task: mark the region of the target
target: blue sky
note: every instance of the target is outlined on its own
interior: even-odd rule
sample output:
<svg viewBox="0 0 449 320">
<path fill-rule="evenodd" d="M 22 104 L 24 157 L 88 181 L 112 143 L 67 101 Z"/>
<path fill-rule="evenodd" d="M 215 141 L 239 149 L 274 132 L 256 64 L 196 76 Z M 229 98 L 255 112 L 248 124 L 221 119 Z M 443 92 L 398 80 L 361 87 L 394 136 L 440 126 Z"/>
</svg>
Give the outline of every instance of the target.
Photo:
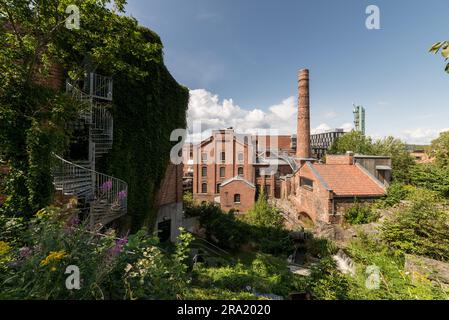
<svg viewBox="0 0 449 320">
<path fill-rule="evenodd" d="M 311 83 L 311 115 L 313 128 L 342 127 L 352 122 L 352 102 L 364 105 L 367 111 L 367 133 L 377 138 L 391 134 L 414 143 L 427 143 L 441 131 L 449 129 L 449 75 L 444 72 L 444 60 L 426 52 L 435 41 L 449 40 L 449 0 L 414 1 L 400 0 L 343 0 L 339 1 L 321 0 L 128 0 L 127 12 L 160 35 L 165 47 L 165 63 L 175 78 L 190 89 L 192 96 L 189 113 L 190 120 L 205 120 L 209 128 L 232 125 L 246 131 L 255 126 L 277 128 L 283 131 L 293 131 L 295 126 L 295 98 L 297 94 L 297 70 L 305 67 L 310 69 Z M 372 3 L 380 8 L 381 30 L 369 30 L 365 27 L 366 7 Z"/>
</svg>

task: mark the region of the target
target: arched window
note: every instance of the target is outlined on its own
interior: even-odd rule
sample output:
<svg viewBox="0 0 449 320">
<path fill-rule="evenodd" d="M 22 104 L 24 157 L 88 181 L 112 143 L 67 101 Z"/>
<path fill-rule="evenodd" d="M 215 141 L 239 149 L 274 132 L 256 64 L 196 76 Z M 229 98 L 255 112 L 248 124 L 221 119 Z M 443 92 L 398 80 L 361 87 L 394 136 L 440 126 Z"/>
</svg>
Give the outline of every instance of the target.
<svg viewBox="0 0 449 320">
<path fill-rule="evenodd" d="M 244 175 L 244 171 L 243 167 L 238 167 L 238 174 L 239 176 L 243 176 Z"/>
<path fill-rule="evenodd" d="M 201 173 L 202 177 L 206 177 L 207 175 L 207 167 L 205 166 L 201 168 Z"/>
<path fill-rule="evenodd" d="M 201 187 L 202 193 L 207 193 L 207 183 L 202 183 L 202 189 Z"/>
<path fill-rule="evenodd" d="M 241 200 L 240 194 L 234 194 L 234 203 L 240 203 L 240 199 Z"/>
</svg>

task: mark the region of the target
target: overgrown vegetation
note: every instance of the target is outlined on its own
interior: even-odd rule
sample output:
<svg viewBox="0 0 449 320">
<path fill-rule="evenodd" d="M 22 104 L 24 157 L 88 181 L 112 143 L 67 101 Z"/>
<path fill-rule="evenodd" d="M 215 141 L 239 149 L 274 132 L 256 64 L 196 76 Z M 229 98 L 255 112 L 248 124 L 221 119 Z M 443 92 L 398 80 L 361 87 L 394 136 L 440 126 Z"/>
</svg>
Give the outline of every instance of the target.
<svg viewBox="0 0 449 320">
<path fill-rule="evenodd" d="M 159 249 L 157 238 L 147 236 L 143 230 L 126 238 L 117 239 L 113 231 L 102 235 L 91 233 L 76 217 L 76 212 L 72 209 L 60 209 L 51 207 L 39 211 L 31 221 L 28 228 L 24 230 L 21 224 L 13 220 L 1 225 L 0 244 L 0 299 L 176 299 L 186 292 L 188 263 L 190 235 L 183 233 L 173 253 L 169 254 Z M 66 268 L 71 265 L 79 268 L 81 278 L 80 289 L 71 291 L 66 288 Z"/>
<path fill-rule="evenodd" d="M 373 210 L 373 209 L 370 205 L 366 205 L 362 204 L 357 201 L 355 201 L 354 205 L 347 209 L 344 216 L 346 222 L 350 224 L 365 224 L 377 221 L 379 217 L 379 214 Z"/>
<path fill-rule="evenodd" d="M 448 293 L 438 284 L 434 284 L 423 275 L 419 275 L 415 274 L 412 280 L 412 275 L 405 271 L 404 261 L 404 256 L 402 252 L 395 250 L 379 241 L 376 241 L 366 235 L 360 234 L 358 240 L 352 241 L 347 251 L 356 263 L 356 274 L 354 278 L 350 278 L 351 283 L 348 294 L 348 299 L 390 300 L 431 299 L 449 299 Z M 375 277 L 371 284 L 369 278 L 370 275 Z M 370 283 L 368 287 L 366 282 Z"/>
<path fill-rule="evenodd" d="M 383 223 L 382 228 L 382 237 L 387 244 L 404 252 L 422 255 L 438 260 L 449 261 L 449 235 L 448 231 L 449 225 L 449 214 L 438 207 L 427 199 L 421 199 L 413 202 L 411 206 L 399 211 L 395 216 Z"/>
<path fill-rule="evenodd" d="M 265 196 L 260 196 L 250 211 L 245 215 L 236 216 L 232 210 L 229 212 L 224 212 L 216 205 L 210 203 L 198 204 L 193 203 L 189 195 L 186 198 L 187 207 L 185 213 L 189 216 L 198 216 L 201 225 L 206 231 L 206 236 L 208 240 L 226 249 L 237 250 L 246 244 L 254 247 L 261 252 L 278 255 L 287 255 L 291 253 L 293 249 L 291 240 L 288 235 L 288 231 L 283 228 L 283 219 L 279 212 L 269 204 Z"/>
<path fill-rule="evenodd" d="M 163 64 L 162 41 L 151 31 L 138 25 L 136 20 L 123 14 L 126 1 L 80 0 L 51 0 L 43 2 L 6 0 L 0 2 L 0 141 L 1 157 L 11 169 L 6 184 L 7 201 L 3 209 L 11 215 L 22 215 L 30 217 L 38 210 L 50 203 L 53 190 L 50 176 L 51 152 L 63 153 L 67 148 L 72 132 L 67 124 L 74 122 L 81 107 L 60 93 L 47 88 L 50 70 L 60 67 L 64 70 L 64 75 L 76 80 L 81 79 L 88 68 L 114 78 L 114 148 L 109 158 L 102 165 L 101 170 L 127 181 L 129 185 L 128 210 L 132 219 L 130 223 L 133 231 L 137 231 L 144 224 L 151 225 L 155 217 L 155 197 L 166 168 L 172 143 L 169 138 L 173 129 L 185 127 L 185 116 L 188 100 L 188 90 L 176 83 Z M 66 9 L 68 5 L 78 5 L 83 26 L 78 30 L 65 28 Z"/>
</svg>

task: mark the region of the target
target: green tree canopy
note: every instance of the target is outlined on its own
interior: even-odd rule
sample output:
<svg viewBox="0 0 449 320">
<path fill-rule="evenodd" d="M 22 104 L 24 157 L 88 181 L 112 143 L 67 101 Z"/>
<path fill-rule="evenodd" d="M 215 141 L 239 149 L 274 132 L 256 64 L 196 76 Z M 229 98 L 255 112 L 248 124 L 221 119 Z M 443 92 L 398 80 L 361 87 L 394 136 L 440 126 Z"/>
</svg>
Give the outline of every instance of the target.
<svg viewBox="0 0 449 320">
<path fill-rule="evenodd" d="M 398 139 L 391 136 L 374 141 L 370 138 L 357 131 L 352 131 L 345 134 L 336 140 L 329 150 L 329 154 L 342 154 L 348 151 L 352 151 L 357 154 L 390 156 L 392 160 L 393 174 L 394 179 L 400 181 L 408 181 L 409 171 L 414 162 L 414 161 L 407 150 L 405 143 Z"/>
<path fill-rule="evenodd" d="M 445 131 L 447 132 L 442 132 L 437 139 L 433 140 L 431 146 L 432 152 L 436 159 L 436 164 L 441 167 L 449 168 L 449 131 Z"/>
<path fill-rule="evenodd" d="M 342 154 L 348 151 L 352 151 L 359 154 L 373 154 L 373 148 L 372 139 L 364 135 L 358 131 L 352 131 L 345 134 L 336 140 L 330 148 L 329 151 L 330 154 Z"/>
<path fill-rule="evenodd" d="M 430 53 L 437 54 L 439 51 L 446 62 L 447 61 L 449 57 L 449 41 L 442 41 L 434 44 L 429 50 Z M 446 72 L 449 73 L 449 63 L 447 63 L 445 69 Z"/>
</svg>

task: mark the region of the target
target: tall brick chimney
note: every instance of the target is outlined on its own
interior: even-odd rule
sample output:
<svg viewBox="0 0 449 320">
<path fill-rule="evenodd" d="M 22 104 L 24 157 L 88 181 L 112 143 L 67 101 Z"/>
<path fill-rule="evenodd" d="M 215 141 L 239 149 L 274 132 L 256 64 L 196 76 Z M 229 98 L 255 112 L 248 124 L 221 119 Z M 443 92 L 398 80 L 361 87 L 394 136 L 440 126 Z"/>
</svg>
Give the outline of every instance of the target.
<svg viewBox="0 0 449 320">
<path fill-rule="evenodd" d="M 298 99 L 298 106 L 297 129 L 297 150 L 296 154 L 298 158 L 311 158 L 310 135 L 310 112 L 309 89 L 309 69 L 303 69 L 299 71 L 298 78 L 298 90 L 299 94 Z"/>
</svg>

